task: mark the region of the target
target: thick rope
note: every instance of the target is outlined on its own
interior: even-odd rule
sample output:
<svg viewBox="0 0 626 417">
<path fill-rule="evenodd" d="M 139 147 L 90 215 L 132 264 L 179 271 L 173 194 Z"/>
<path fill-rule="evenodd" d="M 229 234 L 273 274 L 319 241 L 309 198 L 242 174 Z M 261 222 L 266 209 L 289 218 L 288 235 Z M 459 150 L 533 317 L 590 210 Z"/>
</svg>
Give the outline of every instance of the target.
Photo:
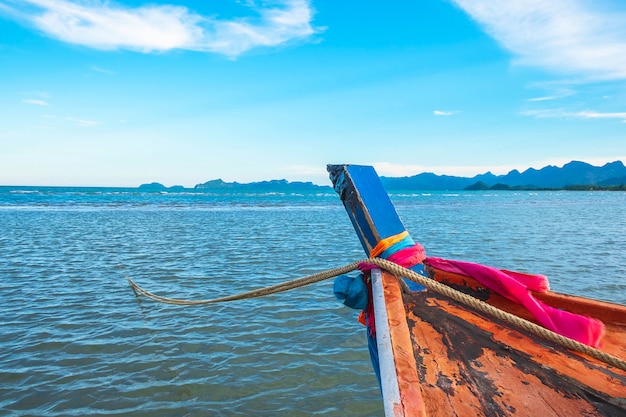
<svg viewBox="0 0 626 417">
<path fill-rule="evenodd" d="M 561 335 L 520 317 L 497 308 L 469 295 L 384 259 L 378 258 L 370 258 L 287 282 L 229 296 L 205 300 L 185 300 L 163 297 L 152 293 L 142 288 L 128 276 L 126 277 L 131 286 L 136 293 L 158 302 L 179 305 L 200 305 L 256 298 L 286 291 L 329 279 L 358 269 L 358 265 L 362 263 L 373 264 L 391 273 L 397 277 L 403 277 L 415 282 L 431 290 L 469 307 L 572 350 L 580 352 L 622 370 L 626 372 L 626 361 L 615 356 Z"/>
<path fill-rule="evenodd" d="M 301 287 L 332 278 L 342 274 L 348 273 L 357 269 L 359 262 L 355 262 L 345 266 L 332 269 L 290 281 L 237 294 L 218 298 L 203 300 L 186 300 L 164 297 L 152 293 L 144 289 L 137 284 L 127 275 L 124 275 L 135 292 L 148 298 L 162 303 L 187 306 L 194 305 L 202 305 L 241 300 L 256 298 L 278 293 Z"/>
</svg>

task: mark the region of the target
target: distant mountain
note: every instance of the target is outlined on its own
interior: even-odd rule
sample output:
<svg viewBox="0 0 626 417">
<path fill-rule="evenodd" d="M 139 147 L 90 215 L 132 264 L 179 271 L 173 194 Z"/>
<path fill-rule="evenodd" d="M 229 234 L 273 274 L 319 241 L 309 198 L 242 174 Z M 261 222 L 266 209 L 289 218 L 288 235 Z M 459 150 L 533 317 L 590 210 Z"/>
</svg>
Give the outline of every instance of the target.
<svg viewBox="0 0 626 417">
<path fill-rule="evenodd" d="M 249 191 L 282 192 L 305 191 L 313 191 L 317 192 L 322 191 L 327 192 L 333 189 L 329 186 L 321 186 L 308 182 L 290 182 L 285 179 L 246 183 L 230 182 L 226 182 L 221 179 L 206 181 L 205 183 L 196 185 L 194 189 L 211 190 L 234 191 Z"/>
<path fill-rule="evenodd" d="M 608 163 L 601 167 L 593 166 L 587 163 L 578 161 L 573 161 L 560 168 L 553 166 L 547 166 L 539 170 L 530 168 L 521 173 L 517 170 L 512 170 L 508 174 L 496 176 L 490 172 L 469 178 L 443 175 L 439 176 L 432 173 L 424 173 L 409 177 L 380 177 L 387 190 L 460 190 L 468 188 L 475 189 L 482 189 L 494 187 L 501 189 L 512 187 L 545 188 L 563 188 L 568 186 L 581 185 L 618 186 L 626 182 L 626 166 L 620 161 Z"/>
<path fill-rule="evenodd" d="M 471 177 L 462 177 L 424 173 L 408 177 L 380 177 L 383 184 L 388 191 L 410 190 L 459 190 L 470 189 L 474 190 L 524 188 L 555 189 L 581 185 L 605 186 L 619 186 L 626 183 L 626 166 L 620 161 L 611 162 L 599 167 L 578 161 L 572 161 L 561 168 L 554 166 L 547 166 L 538 170 L 531 167 L 523 172 L 514 169 L 505 175 L 495 175 L 489 172 Z M 194 186 L 198 190 L 260 192 L 331 192 L 333 187 L 316 185 L 311 182 L 290 182 L 285 179 L 246 183 L 226 182 L 221 179 L 216 179 Z M 145 191 L 159 192 L 184 190 L 182 186 L 167 187 L 159 183 L 155 182 L 148 184 L 142 184 L 139 188 Z"/>
<path fill-rule="evenodd" d="M 152 183 L 145 184 L 141 184 L 139 187 L 140 190 L 145 191 L 154 192 L 175 191 L 179 191 L 184 190 L 184 187 L 179 185 L 170 187 L 167 187 L 160 183 L 156 182 L 152 182 Z"/>
</svg>

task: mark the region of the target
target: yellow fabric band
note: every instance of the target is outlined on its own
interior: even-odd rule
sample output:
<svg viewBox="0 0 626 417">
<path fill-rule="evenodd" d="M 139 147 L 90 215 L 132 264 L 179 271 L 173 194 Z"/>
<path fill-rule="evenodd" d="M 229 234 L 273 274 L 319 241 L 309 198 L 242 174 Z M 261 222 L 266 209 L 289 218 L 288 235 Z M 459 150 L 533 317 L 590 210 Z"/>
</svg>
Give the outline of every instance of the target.
<svg viewBox="0 0 626 417">
<path fill-rule="evenodd" d="M 370 251 L 370 257 L 376 257 L 382 253 L 387 249 L 393 245 L 399 242 L 405 238 L 409 235 L 408 231 L 404 231 L 400 233 L 386 238 L 379 241 L 375 247 Z"/>
</svg>

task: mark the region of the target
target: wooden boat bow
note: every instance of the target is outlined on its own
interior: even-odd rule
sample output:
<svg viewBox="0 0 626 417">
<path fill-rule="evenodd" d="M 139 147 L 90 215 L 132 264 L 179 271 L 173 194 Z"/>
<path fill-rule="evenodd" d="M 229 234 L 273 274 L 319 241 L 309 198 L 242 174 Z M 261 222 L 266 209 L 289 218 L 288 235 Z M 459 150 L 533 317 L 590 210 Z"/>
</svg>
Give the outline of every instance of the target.
<svg viewBox="0 0 626 417">
<path fill-rule="evenodd" d="M 480 312 L 432 291 L 410 291 L 403 280 L 386 271 L 372 270 L 371 283 L 377 352 L 373 362 L 379 369 L 386 416 L 562 416 L 626 416 L 626 371 L 584 354 L 567 348 Z M 335 189 L 340 196 L 365 252 L 369 255 L 380 241 L 406 231 L 373 167 L 353 165 L 329 165 L 328 170 Z M 606 329 L 601 350 L 621 359 L 626 360 L 626 306 L 548 291 L 532 295 L 547 305 L 576 314 L 588 315 L 602 321 Z M 527 320 L 536 321 L 526 309 L 482 285 L 471 277 L 417 265 L 416 270 L 431 278 Z"/>
</svg>

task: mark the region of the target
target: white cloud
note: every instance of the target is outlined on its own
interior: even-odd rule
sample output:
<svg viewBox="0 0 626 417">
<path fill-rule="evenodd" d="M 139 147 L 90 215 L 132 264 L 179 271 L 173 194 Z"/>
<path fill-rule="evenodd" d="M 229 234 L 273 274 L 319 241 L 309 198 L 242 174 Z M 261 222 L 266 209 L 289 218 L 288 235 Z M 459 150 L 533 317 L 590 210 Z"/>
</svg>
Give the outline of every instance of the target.
<svg viewBox="0 0 626 417">
<path fill-rule="evenodd" d="M 621 119 L 626 122 L 626 112 L 607 112 L 585 111 L 575 112 L 574 115 L 575 117 L 591 119 Z"/>
<path fill-rule="evenodd" d="M 79 126 L 86 127 L 90 127 L 99 125 L 100 123 L 98 122 L 86 120 L 78 120 L 77 122 Z"/>
<path fill-rule="evenodd" d="M 448 111 L 434 110 L 433 113 L 436 116 L 450 116 L 459 112 L 453 111 Z"/>
<path fill-rule="evenodd" d="M 589 110 L 579 111 L 573 112 L 560 109 L 544 109 L 540 110 L 528 110 L 521 112 L 522 115 L 535 117 L 538 118 L 569 118 L 592 119 L 619 119 L 626 123 L 626 112 L 601 112 Z"/>
<path fill-rule="evenodd" d="M 22 102 L 28 104 L 36 105 L 41 106 L 49 106 L 49 103 L 43 100 L 37 99 L 23 99 Z"/>
<path fill-rule="evenodd" d="M 294 39 L 309 37 L 316 32 L 311 23 L 313 13 L 308 0 L 285 0 L 279 6 L 256 9 L 259 19 L 242 18 L 222 21 L 194 13 L 185 7 L 169 5 L 148 5 L 132 8 L 100 0 L 85 2 L 66 0 L 22 0 L 23 10 L 3 8 L 16 17 L 29 22 L 48 36 L 69 43 L 105 50 L 125 49 L 142 52 L 160 52 L 175 49 L 183 49 L 218 53 L 233 57 L 253 48 L 261 46 L 278 46 Z"/>
<path fill-rule="evenodd" d="M 87 120 L 74 118 L 68 117 L 67 120 L 73 122 L 75 122 L 77 126 L 84 127 L 92 127 L 100 125 L 101 123 L 99 122 Z"/>
<path fill-rule="evenodd" d="M 525 100 L 528 101 L 545 101 L 558 100 L 567 97 L 567 95 L 554 95 L 550 96 L 547 96 L 535 97 L 527 99 Z"/>
<path fill-rule="evenodd" d="M 520 64 L 544 68 L 557 73 L 565 73 L 592 79 L 626 79 L 626 8 L 623 2 L 580 0 L 452 0 L 479 23 L 485 31 L 507 49 L 516 55 L 516 62 Z"/>
<path fill-rule="evenodd" d="M 537 102 L 557 100 L 569 97 L 578 94 L 578 91 L 568 85 L 571 81 L 561 80 L 556 82 L 536 82 L 530 83 L 527 87 L 530 89 L 539 90 L 543 90 L 543 94 L 537 97 L 526 99 L 526 101 L 533 102 Z"/>
</svg>

